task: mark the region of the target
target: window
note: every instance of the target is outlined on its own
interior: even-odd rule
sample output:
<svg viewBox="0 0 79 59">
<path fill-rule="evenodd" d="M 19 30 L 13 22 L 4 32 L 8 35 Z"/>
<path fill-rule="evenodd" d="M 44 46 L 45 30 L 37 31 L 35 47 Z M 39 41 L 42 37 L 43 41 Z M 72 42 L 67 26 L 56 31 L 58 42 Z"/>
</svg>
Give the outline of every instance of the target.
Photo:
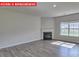
<svg viewBox="0 0 79 59">
<path fill-rule="evenodd" d="M 61 22 L 60 27 L 60 35 L 68 36 L 72 36 L 79 37 L 79 22 L 71 22 L 73 23 L 69 22 Z"/>
<path fill-rule="evenodd" d="M 61 35 L 68 35 L 68 23 L 67 23 L 63 22 L 65 23 L 61 23 Z"/>
</svg>

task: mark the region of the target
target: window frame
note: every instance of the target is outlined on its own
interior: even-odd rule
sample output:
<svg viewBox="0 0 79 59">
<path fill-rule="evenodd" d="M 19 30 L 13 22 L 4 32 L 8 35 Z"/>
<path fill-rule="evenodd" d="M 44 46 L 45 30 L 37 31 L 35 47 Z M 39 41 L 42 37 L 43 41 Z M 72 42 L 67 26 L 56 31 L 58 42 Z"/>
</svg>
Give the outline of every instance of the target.
<svg viewBox="0 0 79 59">
<path fill-rule="evenodd" d="M 60 25 L 60 35 L 67 36 L 75 37 L 79 37 L 79 26 L 79 22 L 75 22 L 77 21 L 73 22 L 61 22 Z M 62 28 L 62 27 L 61 23 L 62 24 L 66 25 L 63 23 L 67 23 L 68 27 L 69 28 Z M 68 31 L 68 34 L 62 34 L 62 30 L 65 30 L 63 29 L 68 29 L 67 33 Z M 78 34 L 77 35 L 73 34 L 75 33 L 75 29 L 78 30 Z M 75 28 L 74 26 L 76 23 L 78 26 L 78 28 Z M 73 32 L 74 33 L 70 35 L 71 32 L 70 31 L 71 28 Z M 71 23 L 73 25 L 72 28 L 70 27 Z M 77 24 L 77 23 L 78 23 L 78 24 Z"/>
</svg>

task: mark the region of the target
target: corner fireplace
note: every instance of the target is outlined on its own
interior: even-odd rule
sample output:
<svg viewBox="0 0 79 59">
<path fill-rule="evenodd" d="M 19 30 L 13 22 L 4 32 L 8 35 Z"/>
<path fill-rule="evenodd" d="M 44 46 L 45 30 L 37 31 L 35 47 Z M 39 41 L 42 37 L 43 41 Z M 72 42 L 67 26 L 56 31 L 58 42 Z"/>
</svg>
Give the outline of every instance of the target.
<svg viewBox="0 0 79 59">
<path fill-rule="evenodd" d="M 52 40 L 52 32 L 43 32 L 43 40 Z"/>
</svg>

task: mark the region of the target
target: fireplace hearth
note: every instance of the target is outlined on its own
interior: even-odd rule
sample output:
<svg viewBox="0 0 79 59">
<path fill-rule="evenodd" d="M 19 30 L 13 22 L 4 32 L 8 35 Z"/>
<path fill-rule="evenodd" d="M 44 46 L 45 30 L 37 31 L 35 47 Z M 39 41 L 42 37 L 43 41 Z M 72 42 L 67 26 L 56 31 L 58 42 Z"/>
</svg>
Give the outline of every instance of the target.
<svg viewBox="0 0 79 59">
<path fill-rule="evenodd" d="M 52 40 L 52 32 L 43 32 L 43 40 Z"/>
</svg>

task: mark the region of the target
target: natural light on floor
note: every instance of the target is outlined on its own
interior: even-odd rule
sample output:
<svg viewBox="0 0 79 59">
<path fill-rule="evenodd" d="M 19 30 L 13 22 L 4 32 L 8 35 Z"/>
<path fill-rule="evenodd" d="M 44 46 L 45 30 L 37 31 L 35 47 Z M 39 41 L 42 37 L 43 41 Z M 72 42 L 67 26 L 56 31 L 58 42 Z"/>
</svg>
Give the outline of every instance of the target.
<svg viewBox="0 0 79 59">
<path fill-rule="evenodd" d="M 71 43 L 60 41 L 56 41 L 51 43 L 51 44 L 57 45 L 69 48 L 72 48 L 77 44 Z"/>
</svg>

